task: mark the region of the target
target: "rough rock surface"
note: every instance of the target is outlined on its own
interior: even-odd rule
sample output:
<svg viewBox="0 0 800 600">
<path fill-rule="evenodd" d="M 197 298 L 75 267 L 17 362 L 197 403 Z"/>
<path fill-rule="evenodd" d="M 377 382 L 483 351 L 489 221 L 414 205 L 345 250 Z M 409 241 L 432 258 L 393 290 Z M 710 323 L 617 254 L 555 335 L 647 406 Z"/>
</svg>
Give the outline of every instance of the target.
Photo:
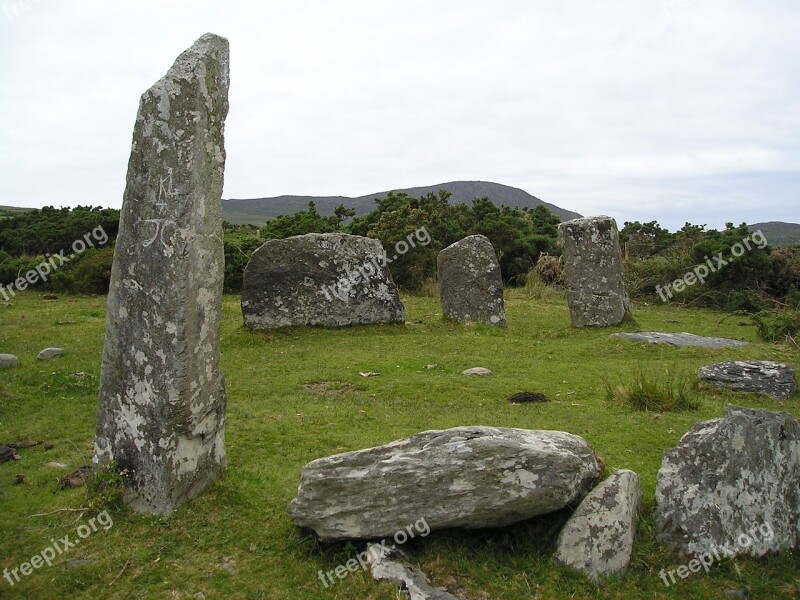
<svg viewBox="0 0 800 600">
<path fill-rule="evenodd" d="M 620 333 L 612 334 L 612 337 L 635 341 L 646 341 L 651 343 L 672 345 L 678 347 L 700 347 L 715 348 L 748 346 L 747 342 L 725 338 L 709 337 L 698 336 L 690 333 L 639 332 L 637 333 Z"/>
<path fill-rule="evenodd" d="M 764 394 L 780 400 L 786 400 L 796 391 L 795 373 L 790 365 L 768 361 L 729 361 L 701 367 L 697 373 L 699 378 L 719 387 L 723 387 L 742 392 L 750 392 Z"/>
<path fill-rule="evenodd" d="M 60 357 L 64 355 L 64 349 L 60 348 L 56 348 L 46 348 L 39 352 L 37 359 L 41 361 L 48 360 L 55 358 Z"/>
<path fill-rule="evenodd" d="M 312 528 L 321 539 L 373 539 L 391 535 L 423 517 L 431 530 L 456 527 L 469 529 L 502 526 L 557 510 L 582 498 L 594 485 L 600 472 L 595 456 L 585 440 L 570 433 L 476 426 L 423 432 L 382 446 L 335 455 L 310 462 L 302 470 L 297 497 L 289 504 L 288 512 L 298 526 Z"/>
<path fill-rule="evenodd" d="M 380 241 L 360 236 L 329 233 L 325 234 L 310 234 L 268 241 L 254 253 L 244 272 L 241 304 L 245 325 L 252 330 L 272 329 L 289 326 L 321 326 L 334 327 L 361 324 L 388 323 L 403 323 L 405 319 L 404 310 L 395 284 L 384 262 L 385 254 Z"/>
<path fill-rule="evenodd" d="M 467 376 L 475 377 L 490 376 L 492 375 L 492 371 L 486 368 L 482 367 L 475 367 L 473 368 L 467 369 L 462 372 L 462 375 Z"/>
<path fill-rule="evenodd" d="M 760 556 L 768 552 L 797 548 L 800 541 L 800 423 L 789 414 L 739 408 L 728 405 L 725 417 L 695 424 L 681 439 L 677 447 L 666 450 L 657 479 L 656 498 L 656 518 L 659 538 L 680 555 L 692 556 L 727 548 L 733 552 Z M 749 536 L 751 543 L 747 544 L 742 536 Z"/>
<path fill-rule="evenodd" d="M 503 327 L 506 327 L 501 271 L 497 256 L 490 241 L 484 235 L 471 235 L 456 242 L 441 251 L 437 258 L 437 268 L 441 303 L 444 316 L 448 319 L 460 323 L 474 322 Z"/>
<path fill-rule="evenodd" d="M 4 369 L 16 367 L 18 366 L 18 359 L 15 355 L 11 354 L 0 354 L 0 369 Z"/>
<path fill-rule="evenodd" d="M 555 560 L 585 574 L 593 581 L 598 582 L 601 577 L 625 573 L 629 564 L 635 536 L 638 512 L 641 498 L 641 489 L 639 476 L 631 470 L 620 470 L 610 476 L 587 495 L 565 525 L 558 538 Z"/>
<path fill-rule="evenodd" d="M 98 466 L 113 460 L 130 474 L 124 500 L 137 511 L 165 515 L 201 492 L 226 471 L 224 432 L 226 397 L 223 376 L 219 369 L 221 308 L 224 268 L 221 205 L 225 158 L 224 121 L 228 111 L 229 65 L 228 40 L 208 33 L 178 57 L 166 75 L 142 95 L 136 120 L 107 305 L 106 334 L 101 371 L 94 462 Z"/>
<path fill-rule="evenodd" d="M 576 327 L 617 325 L 621 322 L 629 311 L 629 300 L 623 281 L 623 263 L 616 221 L 605 215 L 562 222 L 559 226 L 559 237 L 563 250 L 564 269 L 568 292 L 567 296 L 572 324 Z"/>
<path fill-rule="evenodd" d="M 408 600 L 459 600 L 442 588 L 435 588 L 431 586 L 426 575 L 418 569 L 403 563 L 384 553 L 380 544 L 370 544 L 366 552 L 374 580 L 388 580 L 398 585 L 408 596 Z"/>
</svg>

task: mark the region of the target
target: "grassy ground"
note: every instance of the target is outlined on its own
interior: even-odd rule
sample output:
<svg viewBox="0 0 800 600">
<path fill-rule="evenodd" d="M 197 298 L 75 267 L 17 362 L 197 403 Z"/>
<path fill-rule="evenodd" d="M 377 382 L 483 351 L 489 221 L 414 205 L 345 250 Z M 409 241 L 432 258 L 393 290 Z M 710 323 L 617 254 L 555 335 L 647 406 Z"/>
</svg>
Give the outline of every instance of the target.
<svg viewBox="0 0 800 600">
<path fill-rule="evenodd" d="M 12 587 L 0 578 L 1 598 L 156 598 L 379 599 L 400 597 L 392 585 L 374 583 L 366 572 L 355 573 L 325 589 L 317 572 L 331 570 L 363 549 L 353 544 L 320 545 L 306 532 L 295 529 L 284 509 L 296 490 L 300 468 L 314 458 L 380 444 L 424 430 L 472 424 L 569 431 L 588 439 L 609 469 L 630 468 L 642 476 L 644 504 L 630 574 L 597 587 L 549 561 L 565 512 L 499 530 L 472 532 L 438 532 L 407 546 L 413 558 L 434 581 L 466 599 L 591 598 L 723 598 L 727 589 L 747 589 L 754 598 L 797 598 L 800 593 L 800 558 L 797 554 L 723 561 L 666 589 L 657 573 L 680 566 L 655 543 L 652 521 L 655 481 L 664 448 L 674 446 L 695 421 L 721 416 L 727 402 L 800 413 L 797 395 L 783 405 L 768 399 L 701 388 L 694 391 L 701 404 L 696 412 L 653 414 L 607 402 L 604 378 L 616 385 L 634 380 L 636 369 L 668 370 L 691 379 L 698 366 L 727 359 L 760 358 L 798 363 L 798 353 L 787 346 L 760 344 L 748 319 L 716 312 L 637 305 L 634 321 L 613 329 L 572 330 L 563 296 L 532 298 L 523 291 L 512 291 L 507 299 L 508 331 L 442 323 L 438 302 L 426 297 L 404 297 L 408 322 L 405 326 L 372 326 L 339 330 L 309 329 L 255 335 L 243 328 L 237 297 L 225 297 L 222 348 L 229 400 L 227 432 L 229 475 L 204 495 L 168 519 L 112 512 L 113 526 L 95 532 Z M 77 539 L 76 530 L 91 516 L 72 512 L 30 516 L 82 505 L 84 489 L 60 491 L 56 480 L 69 469 L 48 467 L 49 461 L 76 467 L 90 462 L 104 322 L 104 297 L 65 297 L 50 303 L 35 293 L 22 293 L 8 306 L 0 305 L 0 351 L 19 355 L 20 368 L 0 372 L 0 443 L 30 439 L 55 445 L 47 452 L 42 445 L 21 451 L 22 460 L 0 465 L 0 568 L 13 569 L 64 536 Z M 639 330 L 680 331 L 745 339 L 753 346 L 728 349 L 678 349 L 609 339 L 610 332 Z M 545 393 L 551 403 L 513 406 L 506 399 L 521 390 Z M 35 355 L 46 346 L 66 347 L 66 357 L 39 364 Z M 491 378 L 465 378 L 459 372 L 475 365 L 492 369 Z M 379 371 L 380 377 L 361 379 L 358 371 Z M 26 475 L 24 484 L 13 484 L 18 473 Z"/>
</svg>

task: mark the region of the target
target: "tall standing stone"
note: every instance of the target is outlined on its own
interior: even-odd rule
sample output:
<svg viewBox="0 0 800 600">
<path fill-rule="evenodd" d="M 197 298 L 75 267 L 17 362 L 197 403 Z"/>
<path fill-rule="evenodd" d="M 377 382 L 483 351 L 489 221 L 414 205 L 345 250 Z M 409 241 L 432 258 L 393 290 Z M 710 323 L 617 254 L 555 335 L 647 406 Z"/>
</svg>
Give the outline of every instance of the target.
<svg viewBox="0 0 800 600">
<path fill-rule="evenodd" d="M 124 502 L 139 512 L 165 515 L 197 495 L 226 471 L 224 428 L 226 401 L 224 381 L 220 368 L 220 327 L 224 265 L 221 206 L 225 158 L 224 121 L 228 111 L 229 49 L 228 40 L 208 33 L 178 57 L 169 72 L 141 97 L 134 133 L 107 303 L 106 332 L 98 403 L 94 461 L 97 467 L 114 460 L 118 469 L 128 471 Z"/>
<path fill-rule="evenodd" d="M 568 291 L 567 296 L 572 324 L 575 327 L 615 325 L 621 323 L 629 309 L 629 300 L 623 281 L 623 263 L 617 226 L 613 218 L 604 216 L 570 220 L 559 225 L 559 238 L 563 249 L 564 267 Z"/>
<path fill-rule="evenodd" d="M 484 235 L 471 235 L 456 242 L 441 251 L 437 258 L 437 268 L 443 314 L 447 319 L 460 323 L 473 322 L 506 327 L 501 271 L 497 256 L 490 241 Z"/>
</svg>

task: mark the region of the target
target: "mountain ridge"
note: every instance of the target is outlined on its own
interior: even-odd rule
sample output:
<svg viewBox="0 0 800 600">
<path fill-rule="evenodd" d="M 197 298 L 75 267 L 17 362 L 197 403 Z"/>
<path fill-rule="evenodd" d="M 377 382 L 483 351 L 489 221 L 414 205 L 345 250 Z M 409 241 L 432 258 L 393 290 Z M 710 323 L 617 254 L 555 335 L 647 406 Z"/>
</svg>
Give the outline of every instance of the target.
<svg viewBox="0 0 800 600">
<path fill-rule="evenodd" d="M 800 224 L 780 221 L 771 221 L 747 225 L 751 232 L 760 230 L 768 242 L 771 247 L 781 247 L 788 246 L 800 243 Z"/>
<path fill-rule="evenodd" d="M 338 205 L 342 204 L 355 210 L 357 215 L 366 214 L 375 208 L 375 200 L 384 198 L 389 194 L 389 190 L 356 197 L 334 196 L 285 195 L 273 197 L 245 199 L 222 199 L 223 219 L 229 222 L 239 224 L 249 223 L 259 225 L 281 214 L 288 215 L 306 209 L 309 202 L 314 201 L 319 214 L 330 215 Z M 579 213 L 567 210 L 546 202 L 519 188 L 491 182 L 479 181 L 454 181 L 431 185 L 392 189 L 396 193 L 405 193 L 413 198 L 444 190 L 451 192 L 450 202 L 454 204 L 462 203 L 471 204 L 474 199 L 486 196 L 496 204 L 522 208 L 544 205 L 562 220 L 567 220 L 580 217 Z"/>
</svg>

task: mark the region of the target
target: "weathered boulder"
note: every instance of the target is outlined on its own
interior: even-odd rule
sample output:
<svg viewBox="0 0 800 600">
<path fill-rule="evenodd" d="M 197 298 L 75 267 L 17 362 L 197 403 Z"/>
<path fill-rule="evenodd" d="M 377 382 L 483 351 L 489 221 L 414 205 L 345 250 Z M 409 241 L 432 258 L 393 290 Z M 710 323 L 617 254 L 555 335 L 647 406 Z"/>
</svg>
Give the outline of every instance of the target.
<svg viewBox="0 0 800 600">
<path fill-rule="evenodd" d="M 60 348 L 51 348 L 47 348 L 40 351 L 36 359 L 42 361 L 46 360 L 50 360 L 54 358 L 60 357 L 64 355 L 64 349 Z"/>
<path fill-rule="evenodd" d="M 502 526 L 556 510 L 581 499 L 592 487 L 601 473 L 594 454 L 585 440 L 570 433 L 476 426 L 427 431 L 382 446 L 335 455 L 310 462 L 302 470 L 297 497 L 289 504 L 288 512 L 298 526 L 312 528 L 321 539 L 372 539 L 391 535 L 423 517 L 431 530 L 456 527 L 469 529 Z"/>
<path fill-rule="evenodd" d="M 0 369 L 4 369 L 13 368 L 18 366 L 18 359 L 16 355 L 10 354 L 0 354 Z"/>
<path fill-rule="evenodd" d="M 702 347 L 711 348 L 734 347 L 740 347 L 750 345 L 743 341 L 725 338 L 699 336 L 689 333 L 638 332 L 636 333 L 620 333 L 612 334 L 611 337 L 616 337 L 632 341 L 647 341 L 648 343 L 672 345 L 678 347 Z"/>
<path fill-rule="evenodd" d="M 623 277 L 623 263 L 616 221 L 605 215 L 562 222 L 559 226 L 559 238 L 563 251 L 564 270 L 568 292 L 567 297 L 573 327 L 618 325 L 630 310 L 628 294 L 625 289 Z"/>
<path fill-rule="evenodd" d="M 728 554 L 744 553 L 759 557 L 768 552 L 797 548 L 800 541 L 800 423 L 789 414 L 739 408 L 728 405 L 725 417 L 698 423 L 682 437 L 678 446 L 665 451 L 656 487 L 656 519 L 659 539 L 683 557 L 723 550 Z"/>
<path fill-rule="evenodd" d="M 697 373 L 699 378 L 714 385 L 742 392 L 748 392 L 764 394 L 780 400 L 787 400 L 796 390 L 795 372 L 790 365 L 768 361 L 729 361 L 701 367 Z"/>
<path fill-rule="evenodd" d="M 629 564 L 636 532 L 637 517 L 641 498 L 641 489 L 639 476 L 631 470 L 620 470 L 610 476 L 588 494 L 567 522 L 559 535 L 554 560 L 586 575 L 595 583 L 602 577 L 625 573 Z"/>
<path fill-rule="evenodd" d="M 503 294 L 503 285 L 499 263 L 491 242 L 484 235 L 471 235 L 456 242 L 441 251 L 437 258 L 437 269 L 443 315 L 448 319 L 460 323 L 472 322 L 504 327 L 506 323 Z"/>
<path fill-rule="evenodd" d="M 208 33 L 178 57 L 169 72 L 140 97 L 107 302 L 105 343 L 102 361 L 94 455 L 96 467 L 115 460 L 118 468 L 129 471 L 124 500 L 137 511 L 166 515 L 195 496 L 224 474 L 226 466 L 224 435 L 226 396 L 223 376 L 220 370 L 220 327 L 224 262 L 221 199 L 225 164 L 224 123 L 228 111 L 229 51 L 228 40 Z"/>
<path fill-rule="evenodd" d="M 281 239 L 269 240 L 254 253 L 245 270 L 241 303 L 245 326 L 254 330 L 272 329 L 289 326 L 319 326 L 334 327 L 361 324 L 390 323 L 403 323 L 405 319 L 403 306 L 399 298 L 396 286 L 385 264 L 385 253 L 379 241 L 361 236 L 328 233 L 302 235 Z"/>
</svg>

